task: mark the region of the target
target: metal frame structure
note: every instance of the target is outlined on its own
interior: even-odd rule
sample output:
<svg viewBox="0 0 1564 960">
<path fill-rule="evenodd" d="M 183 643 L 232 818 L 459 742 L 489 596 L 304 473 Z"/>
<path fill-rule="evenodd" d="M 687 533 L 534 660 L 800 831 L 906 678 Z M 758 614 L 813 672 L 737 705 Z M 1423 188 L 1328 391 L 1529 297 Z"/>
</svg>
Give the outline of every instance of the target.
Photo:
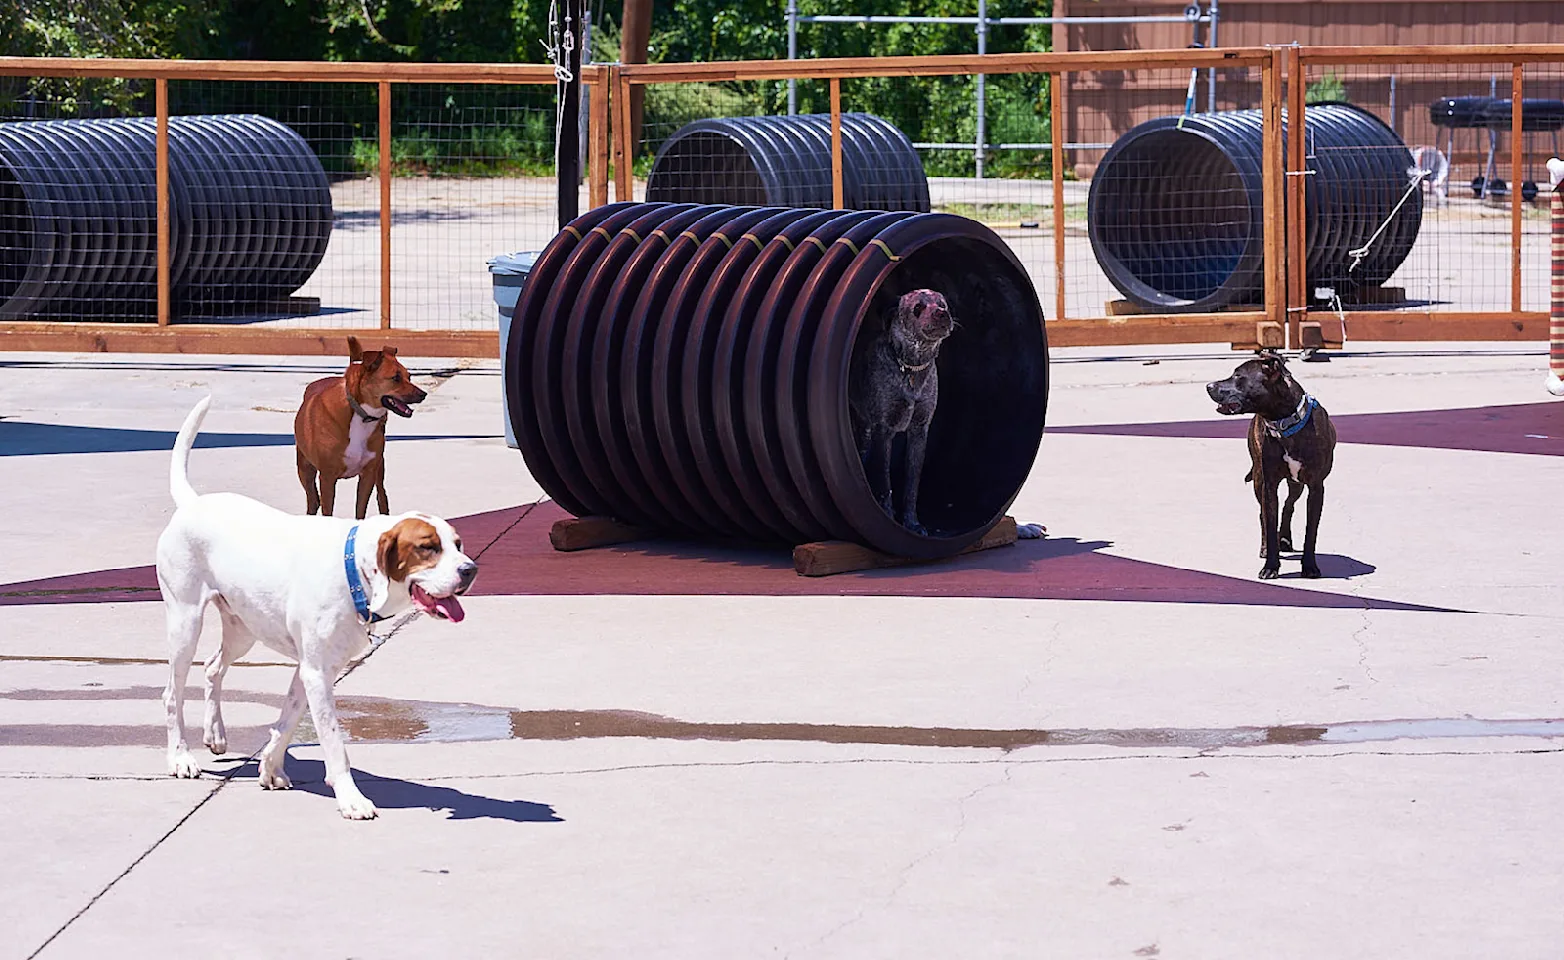
<svg viewBox="0 0 1564 960">
<path fill-rule="evenodd" d="M 988 0 L 976 0 L 977 13 L 970 17 L 851 15 L 799 15 L 798 0 L 787 0 L 786 15 L 789 60 L 797 60 L 797 29 L 799 23 L 973 25 L 976 33 L 976 51 L 979 56 L 987 55 L 988 30 L 993 26 L 1132 24 L 1149 23 L 1189 23 L 1196 32 L 1197 42 L 1200 23 L 1209 25 L 1207 48 L 1216 49 L 1220 16 L 1219 0 L 1207 0 L 1206 10 L 1202 12 L 1199 2 L 1190 2 L 1182 15 L 1079 16 L 1047 17 L 988 17 Z M 975 174 L 980 180 L 984 175 L 984 161 L 989 150 L 1050 150 L 1054 145 L 1037 143 L 987 144 L 986 115 L 986 74 L 975 73 L 975 141 L 971 143 L 918 142 L 913 146 L 924 149 L 973 150 L 975 155 Z M 1216 68 L 1208 69 L 1208 110 L 1216 110 Z M 788 80 L 788 113 L 797 114 L 796 79 Z M 1106 149 L 1109 144 L 1065 143 L 1060 149 Z"/>
</svg>

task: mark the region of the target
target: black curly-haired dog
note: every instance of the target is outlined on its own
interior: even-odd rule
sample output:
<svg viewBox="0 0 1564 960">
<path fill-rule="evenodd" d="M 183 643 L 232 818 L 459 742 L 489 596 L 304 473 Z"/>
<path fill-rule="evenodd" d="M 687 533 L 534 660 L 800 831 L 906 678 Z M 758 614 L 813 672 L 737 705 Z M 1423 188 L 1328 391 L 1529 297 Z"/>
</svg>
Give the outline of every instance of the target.
<svg viewBox="0 0 1564 960">
<path fill-rule="evenodd" d="M 1281 356 L 1267 355 L 1240 364 L 1229 378 L 1208 384 L 1207 392 L 1223 415 L 1254 414 L 1247 436 L 1252 468 L 1244 480 L 1253 482 L 1255 495 L 1259 502 L 1262 538 L 1261 555 L 1265 561 L 1258 577 L 1271 580 L 1279 575 L 1280 550 L 1293 550 L 1291 527 L 1294 506 L 1306 486 L 1309 492 L 1301 574 L 1309 579 L 1322 576 L 1316 557 L 1317 534 L 1325 497 L 1324 481 L 1332 469 L 1337 433 L 1324 407 L 1305 392 L 1288 371 Z M 1289 492 L 1278 519 L 1278 484 L 1285 480 Z"/>
<path fill-rule="evenodd" d="M 889 516 L 896 517 L 892 492 L 892 447 L 896 435 L 906 433 L 901 524 L 915 533 L 927 533 L 917 516 L 917 500 L 929 428 L 938 403 L 938 371 L 936 362 L 940 346 L 955 327 L 945 298 L 934 290 L 918 289 L 901 296 L 884 332 L 856 357 L 848 394 L 858 439 L 859 452 L 870 486 Z"/>
</svg>

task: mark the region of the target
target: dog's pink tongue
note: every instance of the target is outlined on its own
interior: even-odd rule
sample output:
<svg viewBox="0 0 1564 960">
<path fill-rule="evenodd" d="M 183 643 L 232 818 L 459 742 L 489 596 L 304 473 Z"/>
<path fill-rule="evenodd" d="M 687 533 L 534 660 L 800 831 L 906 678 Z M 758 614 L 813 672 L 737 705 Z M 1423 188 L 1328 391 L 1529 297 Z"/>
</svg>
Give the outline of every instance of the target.
<svg viewBox="0 0 1564 960">
<path fill-rule="evenodd" d="M 465 615 L 464 611 L 456 597 L 453 595 L 445 598 L 433 598 L 433 603 L 451 622 L 459 622 L 463 620 Z"/>
</svg>

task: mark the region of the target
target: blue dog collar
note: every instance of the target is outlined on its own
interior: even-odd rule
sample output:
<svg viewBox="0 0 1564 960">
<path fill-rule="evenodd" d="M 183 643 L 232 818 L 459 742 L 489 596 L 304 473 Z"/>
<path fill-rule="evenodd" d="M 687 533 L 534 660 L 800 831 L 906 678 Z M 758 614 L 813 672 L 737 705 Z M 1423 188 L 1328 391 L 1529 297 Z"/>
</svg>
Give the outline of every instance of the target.
<svg viewBox="0 0 1564 960">
<path fill-rule="evenodd" d="M 1317 401 L 1306 393 L 1294 414 L 1280 421 L 1262 420 L 1267 432 L 1278 438 L 1288 438 L 1299 432 L 1308 424 L 1317 405 Z"/>
<path fill-rule="evenodd" d="M 349 591 L 359 618 L 369 624 L 376 623 L 389 618 L 383 615 L 370 613 L 367 596 L 357 566 L 355 544 L 358 525 L 354 525 L 350 530 L 346 539 L 344 551 L 344 565 Z"/>
</svg>

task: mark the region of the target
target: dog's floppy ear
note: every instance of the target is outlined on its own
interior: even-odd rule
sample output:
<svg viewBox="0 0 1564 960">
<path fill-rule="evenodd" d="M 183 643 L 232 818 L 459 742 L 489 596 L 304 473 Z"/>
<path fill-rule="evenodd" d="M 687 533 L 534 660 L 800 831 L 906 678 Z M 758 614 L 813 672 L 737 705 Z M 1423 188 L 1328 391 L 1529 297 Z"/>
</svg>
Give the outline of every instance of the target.
<svg viewBox="0 0 1564 960">
<path fill-rule="evenodd" d="M 1284 358 L 1274 353 L 1265 353 L 1260 357 L 1263 370 L 1267 379 L 1276 379 L 1285 374 L 1286 370 Z"/>
<path fill-rule="evenodd" d="M 355 336 L 349 336 L 347 339 L 349 350 L 350 362 L 359 362 L 363 356 L 363 351 L 360 343 Z"/>
<path fill-rule="evenodd" d="M 384 345 L 382 349 L 382 353 L 387 356 L 393 357 L 397 356 L 398 349 L 394 346 L 390 345 Z"/>
<path fill-rule="evenodd" d="M 374 566 L 367 572 L 366 585 L 370 610 L 378 610 L 388 599 L 391 581 L 402 579 L 402 567 L 401 545 L 397 526 L 393 526 L 381 534 L 376 545 Z"/>
<path fill-rule="evenodd" d="M 362 362 L 366 372 L 373 372 L 378 369 L 383 361 L 385 354 L 380 351 L 369 351 L 362 354 Z"/>
</svg>

